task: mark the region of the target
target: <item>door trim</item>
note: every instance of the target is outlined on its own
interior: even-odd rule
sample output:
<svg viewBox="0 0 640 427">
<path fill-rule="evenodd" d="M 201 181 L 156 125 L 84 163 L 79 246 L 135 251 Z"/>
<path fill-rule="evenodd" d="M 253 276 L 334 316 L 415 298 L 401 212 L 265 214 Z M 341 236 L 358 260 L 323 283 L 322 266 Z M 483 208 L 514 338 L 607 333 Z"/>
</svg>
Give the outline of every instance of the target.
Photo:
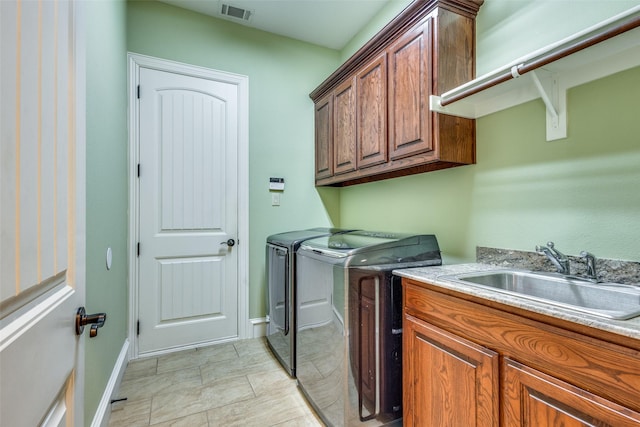
<svg viewBox="0 0 640 427">
<path fill-rule="evenodd" d="M 139 355 L 137 335 L 139 277 L 139 269 L 137 253 L 137 244 L 139 240 L 138 209 L 139 190 L 137 176 L 137 165 L 139 161 L 139 105 L 137 101 L 137 92 L 140 68 L 147 68 L 195 77 L 216 80 L 236 85 L 238 89 L 238 162 L 237 166 L 238 198 L 238 270 L 237 274 L 238 280 L 238 339 L 250 338 L 253 331 L 248 311 L 249 303 L 249 271 L 248 267 L 249 239 L 249 223 L 248 138 L 249 84 L 247 76 L 236 74 L 129 52 L 128 57 L 129 128 L 129 311 L 129 328 L 128 332 L 130 344 L 129 353 L 130 359 L 136 359 Z"/>
</svg>

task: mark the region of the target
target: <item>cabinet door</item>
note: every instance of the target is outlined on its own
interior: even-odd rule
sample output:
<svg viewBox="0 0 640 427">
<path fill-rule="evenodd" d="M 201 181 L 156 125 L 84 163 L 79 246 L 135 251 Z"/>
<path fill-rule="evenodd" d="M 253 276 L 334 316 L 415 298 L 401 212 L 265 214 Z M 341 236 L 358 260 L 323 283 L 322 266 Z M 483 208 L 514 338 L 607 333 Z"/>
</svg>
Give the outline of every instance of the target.
<svg viewBox="0 0 640 427">
<path fill-rule="evenodd" d="M 355 86 L 355 78 L 350 78 L 334 90 L 334 134 L 333 138 L 334 162 L 334 174 L 344 173 L 356 170 L 356 109 Z"/>
<path fill-rule="evenodd" d="M 316 180 L 333 176 L 333 129 L 332 124 L 333 114 L 333 109 L 332 94 L 329 94 L 319 100 L 315 105 L 315 174 Z"/>
<path fill-rule="evenodd" d="M 389 113 L 389 156 L 392 160 L 433 150 L 433 140 L 431 128 L 431 115 L 428 104 L 430 92 L 431 72 L 431 34 L 432 22 L 431 18 L 409 31 L 388 49 L 389 67 L 388 89 L 389 93 L 388 103 Z"/>
<path fill-rule="evenodd" d="M 387 162 L 387 142 L 386 133 L 387 111 L 387 70 L 386 53 L 383 53 L 362 69 L 357 75 L 357 111 L 358 169 L 378 164 Z"/>
<path fill-rule="evenodd" d="M 499 358 L 497 353 L 454 335 L 409 315 L 405 315 L 403 337 L 403 388 L 404 406 L 403 421 L 405 426 L 443 426 L 494 427 L 498 425 L 499 417 Z"/>
<path fill-rule="evenodd" d="M 640 413 L 631 410 L 567 383 L 509 359 L 504 360 L 504 377 L 503 394 L 504 398 L 503 425 L 507 427 L 531 426 L 542 427 L 562 426 L 569 427 L 598 426 L 623 427 L 640 426 Z"/>
</svg>

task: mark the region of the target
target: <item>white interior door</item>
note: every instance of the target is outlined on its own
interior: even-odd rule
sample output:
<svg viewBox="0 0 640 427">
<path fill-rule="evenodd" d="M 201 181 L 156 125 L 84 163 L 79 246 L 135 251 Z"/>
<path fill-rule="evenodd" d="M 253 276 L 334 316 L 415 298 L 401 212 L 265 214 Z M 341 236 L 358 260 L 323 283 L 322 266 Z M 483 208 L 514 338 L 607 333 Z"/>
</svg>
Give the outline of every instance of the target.
<svg viewBox="0 0 640 427">
<path fill-rule="evenodd" d="M 67 1 L 25 1 L 3 0 L 0 4 L 1 165 L 0 174 L 1 209 L 0 270 L 0 426 L 83 426 L 83 338 L 75 335 L 75 312 L 84 302 L 85 262 L 84 151 L 84 60 L 81 24 L 81 4 Z"/>
<path fill-rule="evenodd" d="M 230 339 L 238 336 L 238 277 L 237 228 L 238 206 L 237 183 L 238 109 L 238 86 L 227 82 L 142 67 L 139 71 L 139 238 L 139 324 L 138 349 L 141 354 Z"/>
</svg>

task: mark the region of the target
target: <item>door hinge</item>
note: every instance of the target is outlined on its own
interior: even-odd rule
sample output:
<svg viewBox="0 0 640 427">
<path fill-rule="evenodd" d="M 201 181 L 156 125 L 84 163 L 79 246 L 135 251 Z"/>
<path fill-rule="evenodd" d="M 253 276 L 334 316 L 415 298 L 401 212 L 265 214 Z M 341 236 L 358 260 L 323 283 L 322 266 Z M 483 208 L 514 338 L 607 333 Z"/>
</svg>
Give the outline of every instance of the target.
<svg viewBox="0 0 640 427">
<path fill-rule="evenodd" d="M 138 163 L 137 166 L 137 176 L 139 179 L 140 175 L 140 163 Z"/>
<path fill-rule="evenodd" d="M 140 99 L 140 85 L 137 85 L 137 98 Z"/>
<path fill-rule="evenodd" d="M 136 334 L 139 335 L 140 335 L 140 322 L 138 319 L 137 324 Z"/>
<path fill-rule="evenodd" d="M 137 246 L 137 255 L 139 258 L 140 252 L 140 244 L 138 241 Z"/>
</svg>

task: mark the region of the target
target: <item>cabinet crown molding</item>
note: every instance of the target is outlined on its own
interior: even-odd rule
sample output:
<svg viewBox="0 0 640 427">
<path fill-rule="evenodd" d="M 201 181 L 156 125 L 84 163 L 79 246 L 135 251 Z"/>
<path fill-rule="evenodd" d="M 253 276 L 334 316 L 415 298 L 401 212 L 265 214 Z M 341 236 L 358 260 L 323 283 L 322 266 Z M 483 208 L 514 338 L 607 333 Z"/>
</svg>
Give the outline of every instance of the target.
<svg viewBox="0 0 640 427">
<path fill-rule="evenodd" d="M 356 52 L 313 91 L 308 95 L 315 102 L 327 93 L 357 68 L 373 58 L 377 54 L 384 50 L 387 45 L 395 38 L 427 16 L 440 8 L 453 11 L 460 14 L 475 18 L 484 0 L 415 0 L 384 27 L 371 39 Z"/>
</svg>

